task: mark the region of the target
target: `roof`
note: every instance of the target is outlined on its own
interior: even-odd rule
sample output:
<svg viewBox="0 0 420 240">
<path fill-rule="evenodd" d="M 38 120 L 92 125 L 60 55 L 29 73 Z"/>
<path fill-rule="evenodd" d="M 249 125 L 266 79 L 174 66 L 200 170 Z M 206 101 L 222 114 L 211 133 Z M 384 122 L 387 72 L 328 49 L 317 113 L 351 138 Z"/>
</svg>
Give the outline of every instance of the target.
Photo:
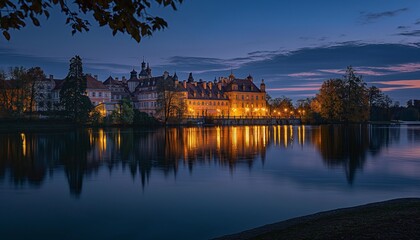
<svg viewBox="0 0 420 240">
<path fill-rule="evenodd" d="M 249 79 L 251 78 L 248 78 L 244 79 L 234 79 L 229 83 L 226 85 L 224 90 L 228 92 L 234 91 L 243 92 L 261 92 L 259 88 Z M 232 86 L 236 84 L 238 86 L 237 90 L 234 90 Z"/>
<path fill-rule="evenodd" d="M 131 76 L 131 78 L 126 82 L 140 82 L 140 80 L 135 76 Z"/>
<path fill-rule="evenodd" d="M 55 85 L 55 86 L 53 90 L 57 90 L 61 89 L 62 86 L 64 82 L 64 80 L 54 79 Z"/>
<path fill-rule="evenodd" d="M 114 80 L 110 75 L 103 83 L 105 85 L 114 84 L 118 84 L 118 81 Z"/>
<path fill-rule="evenodd" d="M 99 81 L 90 75 L 86 75 L 87 87 L 87 89 L 101 89 L 108 90 L 108 88 L 100 81 Z"/>
<path fill-rule="evenodd" d="M 212 82 L 206 82 L 202 81 L 204 82 L 187 82 L 186 85 L 186 89 L 188 92 L 188 99 L 204 99 L 223 100 L 227 100 L 227 98 L 224 94 L 223 91 L 218 89 L 217 85 Z M 210 88 L 209 84 L 210 86 L 211 84 L 211 90 Z M 206 85 L 205 89 L 204 85 Z M 194 95 L 195 92 L 195 97 Z"/>
</svg>

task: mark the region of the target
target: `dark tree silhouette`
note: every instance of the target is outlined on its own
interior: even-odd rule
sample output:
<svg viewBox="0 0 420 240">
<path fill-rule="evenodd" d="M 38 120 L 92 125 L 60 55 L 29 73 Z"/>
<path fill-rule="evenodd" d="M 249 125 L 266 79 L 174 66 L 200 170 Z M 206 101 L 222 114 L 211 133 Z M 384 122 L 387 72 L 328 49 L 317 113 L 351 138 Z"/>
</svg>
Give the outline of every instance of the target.
<svg viewBox="0 0 420 240">
<path fill-rule="evenodd" d="M 145 36 L 151 36 L 154 31 L 163 29 L 168 26 L 167 22 L 161 17 L 151 15 L 148 10 L 152 8 L 152 3 L 165 7 L 170 6 L 173 10 L 177 10 L 177 5 L 181 4 L 184 0 L 135 0 L 131 1 L 121 0 L 103 0 L 99 1 L 81 0 L 74 1 L 58 0 L 22 0 L 18 1 L 4 0 L 0 2 L 0 30 L 5 38 L 9 40 L 10 36 L 9 29 L 20 29 L 26 26 L 26 21 L 31 19 L 33 26 L 40 26 L 40 17 L 44 17 L 49 18 L 51 8 L 56 7 L 67 17 L 66 24 L 71 26 L 73 34 L 84 31 L 89 31 L 90 22 L 85 19 L 91 15 L 100 26 L 108 26 L 114 35 L 118 32 L 127 33 L 138 42 Z"/>
</svg>

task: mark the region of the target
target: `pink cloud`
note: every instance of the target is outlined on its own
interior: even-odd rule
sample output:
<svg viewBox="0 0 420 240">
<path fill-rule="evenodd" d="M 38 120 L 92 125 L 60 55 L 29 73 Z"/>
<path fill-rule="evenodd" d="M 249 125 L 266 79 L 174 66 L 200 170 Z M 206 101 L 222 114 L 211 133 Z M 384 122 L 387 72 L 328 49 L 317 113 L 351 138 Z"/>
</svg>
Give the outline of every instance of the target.
<svg viewBox="0 0 420 240">
<path fill-rule="evenodd" d="M 272 88 L 266 89 L 269 91 L 315 91 L 319 90 L 319 87 L 285 87 L 283 88 Z"/>
<path fill-rule="evenodd" d="M 404 64 L 400 64 L 392 66 L 380 67 L 369 67 L 367 68 L 373 69 L 390 71 L 397 72 L 401 72 L 405 73 L 414 72 L 420 71 L 420 63 L 408 63 Z"/>
<path fill-rule="evenodd" d="M 390 87 L 380 87 L 381 90 L 385 92 L 390 91 L 405 89 L 420 89 L 420 79 L 418 80 L 400 80 L 384 81 L 372 82 L 375 83 L 386 85 Z"/>
<path fill-rule="evenodd" d="M 345 70 L 341 69 L 321 69 L 318 71 L 328 73 L 339 74 L 341 74 L 339 75 L 345 74 Z"/>
<path fill-rule="evenodd" d="M 311 72 L 298 72 L 300 73 L 295 73 L 289 74 L 286 76 L 293 77 L 307 77 L 322 76 L 322 74 L 321 73 Z"/>
</svg>

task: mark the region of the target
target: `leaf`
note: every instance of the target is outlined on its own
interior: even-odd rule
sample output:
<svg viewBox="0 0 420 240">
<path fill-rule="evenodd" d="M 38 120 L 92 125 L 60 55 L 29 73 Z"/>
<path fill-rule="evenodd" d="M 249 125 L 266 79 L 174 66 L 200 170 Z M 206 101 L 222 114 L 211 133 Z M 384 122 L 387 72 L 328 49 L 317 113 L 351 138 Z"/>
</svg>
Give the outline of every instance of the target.
<svg viewBox="0 0 420 240">
<path fill-rule="evenodd" d="M 3 31 L 3 33 L 4 37 L 8 40 L 10 40 L 10 35 L 7 31 Z"/>
</svg>

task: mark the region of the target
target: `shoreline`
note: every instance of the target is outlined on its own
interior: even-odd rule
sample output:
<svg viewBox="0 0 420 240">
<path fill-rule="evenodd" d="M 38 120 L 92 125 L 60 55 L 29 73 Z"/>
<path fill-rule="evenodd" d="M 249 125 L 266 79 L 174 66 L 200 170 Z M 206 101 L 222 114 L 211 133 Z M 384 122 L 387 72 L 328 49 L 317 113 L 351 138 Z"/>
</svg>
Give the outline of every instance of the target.
<svg viewBox="0 0 420 240">
<path fill-rule="evenodd" d="M 376 202 L 357 206 L 332 210 L 294 218 L 266 225 L 236 233 L 214 238 L 214 240 L 258 239 L 416 239 L 420 234 L 420 198 L 400 198 L 380 202 Z"/>
</svg>

